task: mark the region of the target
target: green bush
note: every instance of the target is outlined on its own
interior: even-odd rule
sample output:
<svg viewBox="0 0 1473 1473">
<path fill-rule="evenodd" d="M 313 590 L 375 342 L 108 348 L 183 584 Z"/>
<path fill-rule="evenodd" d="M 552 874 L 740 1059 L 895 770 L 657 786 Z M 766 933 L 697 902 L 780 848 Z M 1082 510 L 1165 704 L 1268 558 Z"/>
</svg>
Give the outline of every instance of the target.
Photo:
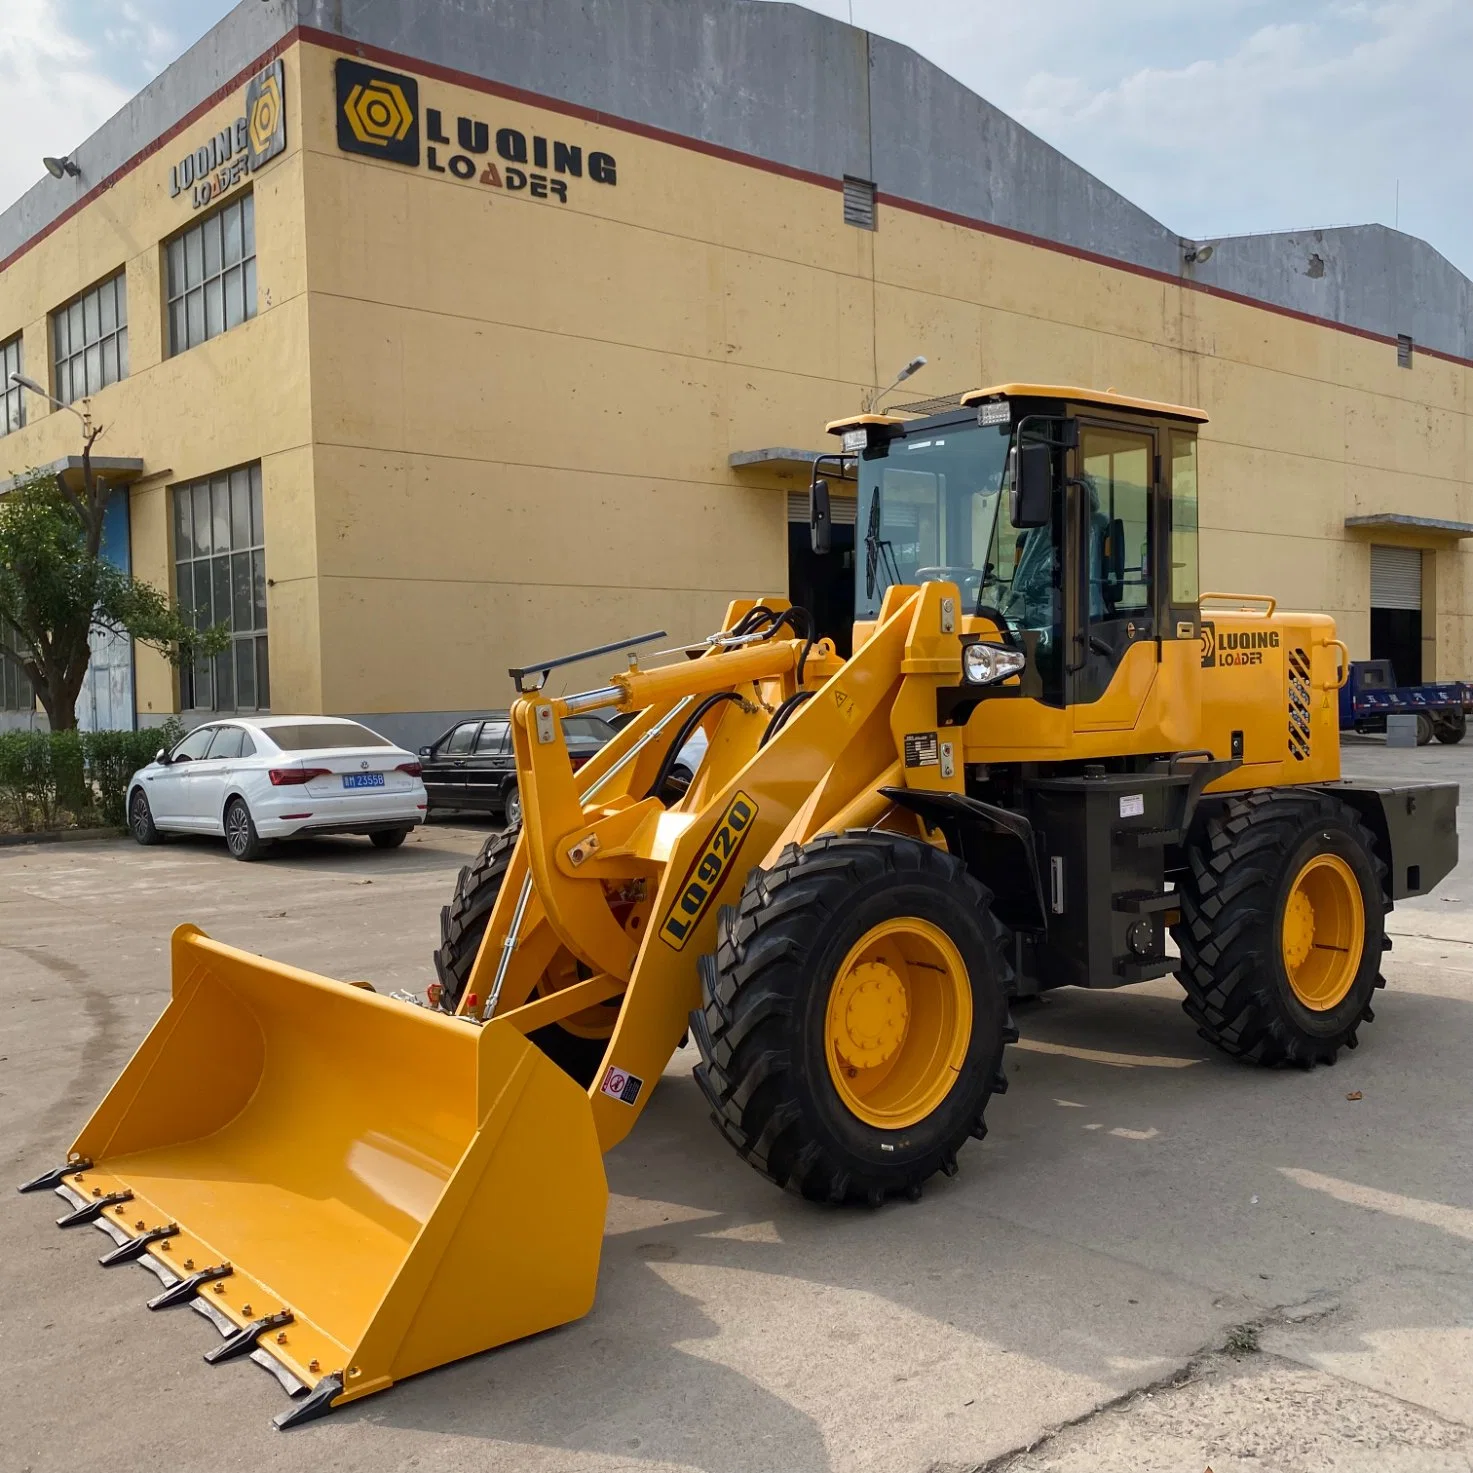
<svg viewBox="0 0 1473 1473">
<path fill-rule="evenodd" d="M 183 736 L 184 727 L 175 717 L 162 726 L 138 731 L 61 732 L 23 731 L 0 733 L 0 810 L 24 832 L 69 826 L 123 826 L 127 787 L 133 774 L 152 760 L 158 748 L 171 746 Z"/>
</svg>

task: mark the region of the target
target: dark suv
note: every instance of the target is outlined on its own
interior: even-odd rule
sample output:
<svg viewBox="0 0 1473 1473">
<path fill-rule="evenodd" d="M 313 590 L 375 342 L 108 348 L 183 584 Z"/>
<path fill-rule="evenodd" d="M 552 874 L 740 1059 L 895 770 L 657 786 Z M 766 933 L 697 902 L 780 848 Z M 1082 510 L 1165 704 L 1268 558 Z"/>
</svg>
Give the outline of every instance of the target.
<svg viewBox="0 0 1473 1473">
<path fill-rule="evenodd" d="M 502 711 L 463 721 L 442 734 L 433 744 L 419 748 L 429 813 L 462 810 L 502 814 L 509 827 L 521 823 L 521 810 L 507 712 Z M 614 729 L 599 716 L 579 715 L 565 718 L 562 724 L 574 768 L 590 758 L 614 735 Z"/>
</svg>

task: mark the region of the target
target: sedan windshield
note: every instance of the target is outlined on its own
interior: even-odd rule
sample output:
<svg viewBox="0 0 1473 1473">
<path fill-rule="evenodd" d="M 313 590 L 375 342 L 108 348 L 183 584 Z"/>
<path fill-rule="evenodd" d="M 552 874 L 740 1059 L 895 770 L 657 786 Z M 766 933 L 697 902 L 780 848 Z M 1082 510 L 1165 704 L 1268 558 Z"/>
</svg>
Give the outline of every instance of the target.
<svg viewBox="0 0 1473 1473">
<path fill-rule="evenodd" d="M 264 729 L 267 736 L 282 751 L 297 751 L 343 749 L 365 747 L 390 747 L 394 744 L 360 724 L 349 722 L 318 723 L 304 722 L 295 724 L 273 725 Z"/>
</svg>

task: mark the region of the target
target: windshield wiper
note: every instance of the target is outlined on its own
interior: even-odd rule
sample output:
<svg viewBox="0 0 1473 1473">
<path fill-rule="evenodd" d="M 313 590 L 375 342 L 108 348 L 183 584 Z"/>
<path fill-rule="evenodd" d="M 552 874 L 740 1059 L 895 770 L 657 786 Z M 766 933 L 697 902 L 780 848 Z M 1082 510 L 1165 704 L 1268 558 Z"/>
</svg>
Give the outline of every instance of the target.
<svg viewBox="0 0 1473 1473">
<path fill-rule="evenodd" d="M 879 496 L 877 491 L 872 499 L 865 539 L 866 557 L 866 598 L 873 598 L 876 586 L 876 575 L 883 557 L 885 564 L 885 573 L 889 584 L 897 585 L 903 582 L 892 544 L 879 536 L 880 520 Z"/>
</svg>

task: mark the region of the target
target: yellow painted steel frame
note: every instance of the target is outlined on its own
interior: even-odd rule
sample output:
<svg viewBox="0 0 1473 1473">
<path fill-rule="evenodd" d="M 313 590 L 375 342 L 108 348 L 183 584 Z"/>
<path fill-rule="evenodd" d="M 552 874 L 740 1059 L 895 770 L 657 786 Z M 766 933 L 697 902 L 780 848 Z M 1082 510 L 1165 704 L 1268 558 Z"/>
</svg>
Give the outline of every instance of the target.
<svg viewBox="0 0 1473 1473">
<path fill-rule="evenodd" d="M 483 1009 L 502 974 L 493 1017 L 515 1023 L 535 993 L 538 1024 L 551 1020 L 558 998 L 545 995 L 551 959 L 564 952 L 623 999 L 600 1073 L 588 1089 L 599 1145 L 607 1151 L 632 1129 L 699 1002 L 695 960 L 713 947 L 717 911 L 737 899 L 750 868 L 763 865 L 784 845 L 835 827 L 875 824 L 892 806 L 876 790 L 896 783 L 962 792 L 963 773 L 959 743 L 947 778 L 938 765 L 905 769 L 899 760 L 907 733 L 936 733 L 936 690 L 960 679 L 961 643 L 941 607 L 955 587 L 940 583 L 889 590 L 872 638 L 848 663 L 819 646 L 806 661 L 804 688 L 813 693 L 771 741 L 758 745 L 778 703 L 796 693 L 801 641 L 779 639 L 712 653 L 686 664 L 614 676 L 622 707 L 642 712 L 593 762 L 574 775 L 560 728 L 568 706 L 557 698 L 523 697 L 511 712 L 525 824 L 469 981 L 463 1006 Z M 710 747 L 698 775 L 684 799 L 670 807 L 644 793 L 680 720 L 674 708 L 720 690 L 738 695 L 708 712 Z M 561 1003 L 568 1014 L 587 1004 L 571 988 Z M 753 605 L 739 602 L 727 612 L 730 628 Z M 896 821 L 916 832 L 908 814 Z"/>
</svg>

